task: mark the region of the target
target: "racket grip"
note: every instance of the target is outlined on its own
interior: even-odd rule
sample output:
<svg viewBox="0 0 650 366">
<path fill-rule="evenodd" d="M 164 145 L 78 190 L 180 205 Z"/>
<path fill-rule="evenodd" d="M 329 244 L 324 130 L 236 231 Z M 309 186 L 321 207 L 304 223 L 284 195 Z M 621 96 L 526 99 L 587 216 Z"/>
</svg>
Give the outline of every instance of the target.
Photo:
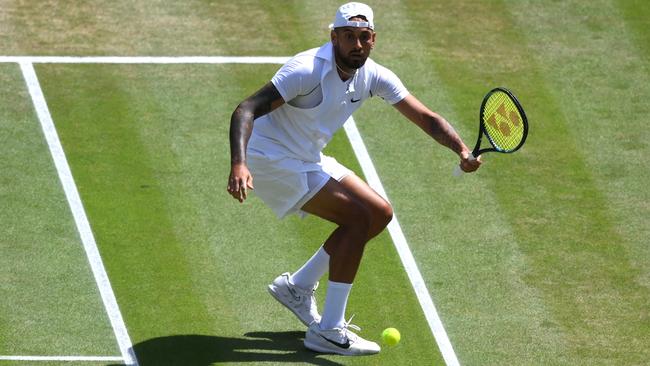
<svg viewBox="0 0 650 366">
<path fill-rule="evenodd" d="M 460 164 L 458 165 L 456 165 L 453 172 L 453 176 L 458 177 L 462 176 L 464 173 L 465 172 L 461 169 Z M 476 160 L 476 158 L 471 152 L 468 158 L 470 159 L 468 160 Z"/>
</svg>

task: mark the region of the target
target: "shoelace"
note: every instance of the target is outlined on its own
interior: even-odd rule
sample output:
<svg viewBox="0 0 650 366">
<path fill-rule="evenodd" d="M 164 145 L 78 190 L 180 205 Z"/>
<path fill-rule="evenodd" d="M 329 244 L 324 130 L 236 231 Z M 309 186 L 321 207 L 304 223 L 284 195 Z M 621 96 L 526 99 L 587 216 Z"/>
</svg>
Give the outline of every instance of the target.
<svg viewBox="0 0 650 366">
<path fill-rule="evenodd" d="M 317 304 L 315 296 L 315 292 L 319 285 L 319 282 L 316 282 L 316 283 L 311 291 L 309 299 L 312 300 L 310 306 L 311 310 L 317 313 Z"/>
<path fill-rule="evenodd" d="M 352 315 L 348 321 L 344 321 L 343 325 L 339 330 L 342 334 L 344 338 L 342 339 L 347 339 L 352 343 L 356 342 L 358 338 L 358 336 L 353 332 L 349 331 L 348 327 L 361 332 L 361 328 L 357 325 L 351 324 L 351 322 L 355 315 Z"/>
<path fill-rule="evenodd" d="M 315 292 L 316 290 L 319 286 L 319 281 L 318 283 L 317 281 L 312 289 L 304 289 L 297 286 L 293 285 L 293 289 L 301 296 L 301 301 L 308 301 L 310 306 L 311 310 L 317 313 L 317 303 L 315 297 Z"/>
<path fill-rule="evenodd" d="M 357 331 L 361 331 L 361 328 L 358 326 L 354 324 L 351 324 L 352 319 L 354 318 L 355 314 L 353 314 L 347 322 L 344 321 L 343 329 L 347 330 L 347 328 L 351 328 Z"/>
<path fill-rule="evenodd" d="M 316 282 L 316 283 L 312 289 L 305 289 L 298 286 L 290 283 L 290 288 L 291 286 L 294 290 L 295 291 L 301 295 L 310 296 L 314 295 L 315 292 L 319 285 L 319 282 Z"/>
</svg>

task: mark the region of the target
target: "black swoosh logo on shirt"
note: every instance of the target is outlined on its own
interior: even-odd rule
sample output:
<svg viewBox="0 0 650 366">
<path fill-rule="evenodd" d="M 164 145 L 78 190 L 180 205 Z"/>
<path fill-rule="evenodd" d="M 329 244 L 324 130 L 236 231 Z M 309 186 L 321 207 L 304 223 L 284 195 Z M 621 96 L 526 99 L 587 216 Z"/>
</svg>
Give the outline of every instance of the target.
<svg viewBox="0 0 650 366">
<path fill-rule="evenodd" d="M 353 97 L 350 101 L 353 103 L 359 102 L 361 99 L 356 99 L 356 101 Z"/>
</svg>

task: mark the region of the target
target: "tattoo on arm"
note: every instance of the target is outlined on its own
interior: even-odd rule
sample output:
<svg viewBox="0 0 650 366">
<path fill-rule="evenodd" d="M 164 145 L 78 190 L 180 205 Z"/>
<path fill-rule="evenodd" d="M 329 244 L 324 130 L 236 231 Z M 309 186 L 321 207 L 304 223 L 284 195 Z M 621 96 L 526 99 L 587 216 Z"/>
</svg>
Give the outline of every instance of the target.
<svg viewBox="0 0 650 366">
<path fill-rule="evenodd" d="M 436 113 L 431 111 L 412 95 L 409 95 L 394 105 L 402 114 L 415 124 L 436 141 L 442 145 L 447 147 L 453 151 L 460 155 L 462 151 L 467 149 L 462 140 L 450 123 L 446 121 L 443 117 Z"/>
<path fill-rule="evenodd" d="M 253 114 L 241 104 L 235 109 L 231 117 L 230 134 L 231 164 L 241 163 L 245 162 L 245 153 L 248 139 L 249 139 L 252 132 L 253 122 Z"/>
<path fill-rule="evenodd" d="M 269 82 L 254 94 L 239 104 L 231 116 L 230 131 L 231 164 L 245 163 L 246 157 L 246 150 L 247 144 L 252 132 L 254 119 L 262 116 L 270 112 L 284 103 L 283 99 L 273 84 Z"/>
<path fill-rule="evenodd" d="M 436 114 L 432 116 L 428 116 L 427 121 L 427 128 L 426 132 L 439 143 L 449 148 L 458 154 L 460 154 L 463 149 L 464 145 L 462 141 L 452 125 L 439 115 Z"/>
</svg>

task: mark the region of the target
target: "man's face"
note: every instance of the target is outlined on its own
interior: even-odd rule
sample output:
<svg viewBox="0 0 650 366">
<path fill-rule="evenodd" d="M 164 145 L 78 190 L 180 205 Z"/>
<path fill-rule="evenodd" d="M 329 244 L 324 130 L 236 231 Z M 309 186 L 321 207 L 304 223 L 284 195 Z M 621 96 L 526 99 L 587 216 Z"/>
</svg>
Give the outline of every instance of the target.
<svg viewBox="0 0 650 366">
<path fill-rule="evenodd" d="M 332 30 L 331 38 L 338 61 L 346 67 L 353 69 L 357 69 L 363 66 L 370 54 L 371 49 L 374 47 L 375 39 L 375 34 L 373 30 L 369 28 L 347 27 L 341 27 Z M 352 18 L 351 20 L 363 21 L 363 19 Z"/>
</svg>

